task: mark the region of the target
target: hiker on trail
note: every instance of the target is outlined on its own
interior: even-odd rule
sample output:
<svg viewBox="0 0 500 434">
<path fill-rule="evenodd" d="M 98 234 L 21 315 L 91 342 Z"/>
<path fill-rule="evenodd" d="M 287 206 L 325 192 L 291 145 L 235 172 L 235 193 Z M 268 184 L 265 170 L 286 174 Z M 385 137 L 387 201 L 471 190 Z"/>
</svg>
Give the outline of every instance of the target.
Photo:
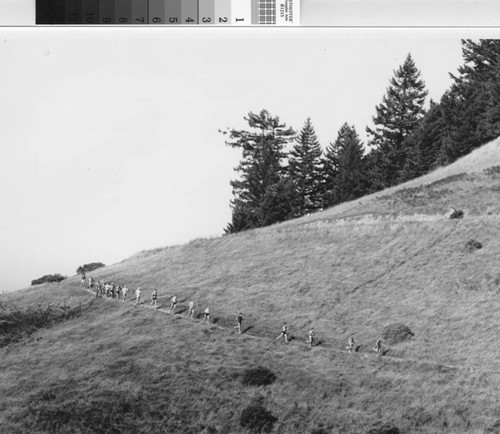
<svg viewBox="0 0 500 434">
<path fill-rule="evenodd" d="M 152 293 L 151 296 L 152 297 L 151 304 L 155 304 L 154 305 L 155 310 L 157 307 L 157 302 L 158 290 L 155 288 Z"/>
<path fill-rule="evenodd" d="M 310 332 L 309 330 L 308 340 L 307 342 L 309 343 L 310 347 L 312 347 L 314 342 L 315 333 L 314 328 L 311 328 Z"/>
<path fill-rule="evenodd" d="M 116 290 L 116 298 L 119 299 L 121 294 L 122 289 L 121 285 L 118 285 L 117 289 Z"/>
<path fill-rule="evenodd" d="M 170 313 L 175 313 L 176 306 L 177 304 L 177 296 L 175 295 L 171 298 Z"/>
<path fill-rule="evenodd" d="M 209 306 L 207 306 L 204 312 L 204 317 L 202 321 L 204 321 L 206 320 L 207 323 L 211 322 L 209 320 L 210 313 L 209 312 Z"/>
<path fill-rule="evenodd" d="M 374 351 L 378 354 L 376 355 L 381 355 L 381 345 L 382 339 L 383 338 L 379 337 L 376 342 L 375 348 L 373 348 L 373 352 Z"/>
<path fill-rule="evenodd" d="M 136 296 L 136 300 L 135 304 L 137 305 L 139 303 L 140 299 L 141 291 L 141 286 L 140 288 L 139 286 L 135 292 Z"/>
<path fill-rule="evenodd" d="M 190 301 L 188 308 L 187 316 L 188 318 L 191 314 L 192 319 L 193 318 L 194 314 L 194 301 Z"/>
<path fill-rule="evenodd" d="M 85 285 L 85 277 L 82 275 L 80 282 L 80 287 L 82 287 L 82 289 Z"/>
<path fill-rule="evenodd" d="M 233 328 L 237 328 L 238 329 L 238 333 L 241 334 L 241 328 L 243 317 L 241 311 L 237 317 L 236 316 L 237 325 Z"/>
<path fill-rule="evenodd" d="M 347 349 L 350 354 L 354 348 L 355 341 L 354 339 L 354 335 L 351 335 L 351 336 L 348 341 L 348 346 L 345 348 Z"/>
<path fill-rule="evenodd" d="M 287 324 L 286 322 L 285 322 L 282 327 L 282 329 L 281 334 L 275 339 L 278 340 L 283 336 L 284 336 L 285 340 L 285 342 L 288 342 Z"/>
<path fill-rule="evenodd" d="M 122 290 L 123 302 L 125 302 L 128 291 L 128 289 L 126 285 L 125 285 Z"/>
<path fill-rule="evenodd" d="M 88 279 L 88 288 L 91 289 L 93 288 L 93 279 L 91 275 Z"/>
</svg>

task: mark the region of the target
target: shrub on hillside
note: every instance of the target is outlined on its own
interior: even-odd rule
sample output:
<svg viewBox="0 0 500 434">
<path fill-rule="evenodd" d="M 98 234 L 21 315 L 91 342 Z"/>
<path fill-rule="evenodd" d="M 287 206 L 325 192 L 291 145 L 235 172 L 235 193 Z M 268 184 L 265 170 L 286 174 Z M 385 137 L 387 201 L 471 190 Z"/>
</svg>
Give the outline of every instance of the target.
<svg viewBox="0 0 500 434">
<path fill-rule="evenodd" d="M 245 408 L 244 408 L 240 416 L 240 426 L 242 427 L 258 433 L 264 432 L 265 433 L 271 431 L 277 418 L 264 407 L 258 404 L 252 404 Z"/>
<path fill-rule="evenodd" d="M 399 434 L 400 432 L 399 428 L 394 425 L 391 423 L 378 423 L 374 425 L 365 433 L 368 434 Z"/>
<path fill-rule="evenodd" d="M 472 239 L 465 244 L 465 248 L 470 252 L 472 252 L 474 251 L 482 248 L 482 244 L 476 240 Z"/>
<path fill-rule="evenodd" d="M 81 306 L 73 308 L 65 305 L 50 305 L 46 306 L 38 305 L 25 308 L 11 307 L 4 305 L 0 305 L 0 348 L 9 344 L 17 342 L 28 336 L 38 329 L 49 327 L 58 322 L 75 317 L 81 314 L 82 310 Z"/>
<path fill-rule="evenodd" d="M 449 218 L 450 219 L 461 219 L 464 217 L 464 213 L 462 210 L 458 210 L 454 208 L 451 209 L 453 210 Z"/>
<path fill-rule="evenodd" d="M 496 165 L 498 166 L 494 166 L 484 169 L 484 173 L 487 175 L 493 175 L 500 174 L 500 166 Z"/>
<path fill-rule="evenodd" d="M 259 366 L 259 367 L 248 369 L 243 372 L 242 379 L 242 384 L 246 386 L 264 386 L 272 384 L 277 378 L 275 374 L 267 368 Z"/>
<path fill-rule="evenodd" d="M 400 323 L 394 323 L 388 325 L 384 327 L 382 335 L 383 339 L 389 344 L 393 345 L 405 341 L 410 340 L 414 335 L 410 328 L 404 324 Z"/>
<path fill-rule="evenodd" d="M 85 264 L 82 266 L 78 267 L 77 271 L 76 269 L 77 274 L 85 274 L 89 272 L 93 271 L 99 268 L 105 267 L 105 264 L 104 264 L 100 262 L 95 262 L 93 263 Z"/>
<path fill-rule="evenodd" d="M 311 430 L 311 434 L 330 434 L 330 432 L 322 428 L 316 428 L 315 430 L 314 428 L 312 432 Z"/>
<path fill-rule="evenodd" d="M 53 282 L 59 282 L 67 278 L 66 276 L 63 276 L 59 274 L 54 274 L 52 275 L 45 275 L 40 278 L 31 281 L 31 286 L 36 285 L 44 283 Z"/>
</svg>

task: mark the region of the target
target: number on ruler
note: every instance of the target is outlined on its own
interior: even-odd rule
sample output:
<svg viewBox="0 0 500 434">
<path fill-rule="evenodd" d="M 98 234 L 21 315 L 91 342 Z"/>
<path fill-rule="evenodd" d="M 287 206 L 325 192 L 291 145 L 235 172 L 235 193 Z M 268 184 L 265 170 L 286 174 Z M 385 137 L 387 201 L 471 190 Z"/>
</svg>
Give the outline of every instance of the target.
<svg viewBox="0 0 500 434">
<path fill-rule="evenodd" d="M 111 23 L 111 18 L 109 17 L 104 17 L 103 19 L 103 23 L 107 23 L 105 24 Z"/>
<path fill-rule="evenodd" d="M 178 18 L 176 17 L 170 17 L 169 20 L 170 23 L 176 23 L 178 22 Z"/>
<path fill-rule="evenodd" d="M 93 24 L 95 21 L 95 14 L 93 13 L 86 13 L 86 20 L 87 24 Z"/>
<path fill-rule="evenodd" d="M 161 23 L 161 18 L 159 17 L 153 17 L 152 22 L 155 23 Z"/>
<path fill-rule="evenodd" d="M 145 22 L 145 18 L 143 17 L 136 17 L 136 18 L 135 20 L 139 22 L 143 23 Z"/>
<path fill-rule="evenodd" d="M 191 17 L 187 17 L 185 21 L 187 23 L 193 23 L 194 21 Z"/>
<path fill-rule="evenodd" d="M 120 17 L 119 19 L 119 23 L 126 24 L 124 23 L 128 23 L 128 18 L 126 17 Z"/>
<path fill-rule="evenodd" d="M 228 18 L 226 17 L 219 17 L 219 23 L 226 23 L 228 22 Z"/>
<path fill-rule="evenodd" d="M 211 22 L 211 18 L 209 17 L 203 17 L 202 20 L 203 23 L 209 23 Z"/>
</svg>

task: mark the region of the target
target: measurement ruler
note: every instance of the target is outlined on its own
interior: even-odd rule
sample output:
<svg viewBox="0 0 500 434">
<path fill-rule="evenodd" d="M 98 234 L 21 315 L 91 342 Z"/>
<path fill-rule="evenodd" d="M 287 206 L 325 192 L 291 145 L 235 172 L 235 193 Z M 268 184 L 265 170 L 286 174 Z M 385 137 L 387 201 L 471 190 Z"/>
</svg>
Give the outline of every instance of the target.
<svg viewBox="0 0 500 434">
<path fill-rule="evenodd" d="M 36 25 L 188 25 L 220 26 L 251 25 L 300 25 L 300 0 L 36 0 Z"/>
</svg>

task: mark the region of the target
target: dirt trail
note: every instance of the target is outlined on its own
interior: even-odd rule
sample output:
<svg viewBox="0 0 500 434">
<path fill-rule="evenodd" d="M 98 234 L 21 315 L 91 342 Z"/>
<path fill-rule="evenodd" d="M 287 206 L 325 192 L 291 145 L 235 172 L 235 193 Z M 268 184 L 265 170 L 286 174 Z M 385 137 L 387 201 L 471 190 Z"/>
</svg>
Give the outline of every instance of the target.
<svg viewBox="0 0 500 434">
<path fill-rule="evenodd" d="M 401 364 L 405 363 L 409 363 L 424 367 L 434 368 L 443 372 L 462 371 L 495 374 L 500 374 L 500 371 L 492 370 L 488 370 L 471 367 L 434 362 L 427 360 L 410 358 L 406 358 L 388 355 L 378 356 L 370 352 L 360 352 L 356 351 L 350 355 L 368 359 L 377 359 Z M 311 351 L 319 351 L 345 355 L 349 355 L 348 351 L 337 349 L 323 342 L 311 348 Z M 168 315 L 172 315 L 168 309 L 161 307 L 153 308 L 149 301 L 142 301 L 137 306 L 144 309 L 151 309 Z M 271 341 L 275 341 L 275 339 L 259 334 L 245 332 L 241 334 L 248 338 Z M 206 324 L 201 320 L 197 319 L 189 319 L 179 312 L 172 314 L 184 321 L 188 321 L 200 325 Z M 222 327 L 213 322 L 209 326 L 225 332 L 236 333 L 232 327 Z M 303 347 L 310 347 L 307 343 L 294 339 L 288 345 Z M 123 301 L 104 297 L 99 298 L 106 302 L 124 303 Z M 125 303 L 135 303 L 135 299 L 130 298 Z M 95 292 L 87 288 L 84 289 L 95 296 Z M 226 320 L 226 318 L 218 317 L 214 321 Z"/>
</svg>

